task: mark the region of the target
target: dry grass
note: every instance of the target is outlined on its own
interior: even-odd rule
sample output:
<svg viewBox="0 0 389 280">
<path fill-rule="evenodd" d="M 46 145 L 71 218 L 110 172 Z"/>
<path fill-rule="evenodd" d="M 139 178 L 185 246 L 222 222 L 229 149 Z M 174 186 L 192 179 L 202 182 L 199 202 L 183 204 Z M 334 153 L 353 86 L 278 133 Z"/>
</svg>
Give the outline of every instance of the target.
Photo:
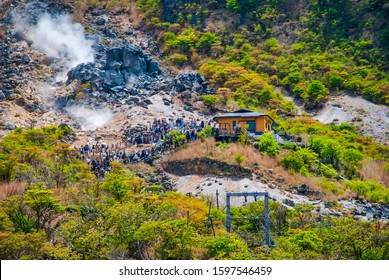
<svg viewBox="0 0 389 280">
<path fill-rule="evenodd" d="M 272 177 L 276 179 L 280 176 L 282 176 L 289 185 L 293 187 L 297 187 L 301 185 L 301 184 L 305 184 L 309 186 L 311 189 L 315 190 L 319 190 L 320 188 L 318 185 L 319 182 L 317 178 L 313 177 L 307 177 L 299 173 L 292 174 L 288 171 L 284 169 L 280 166 L 277 166 L 273 171 L 273 175 Z"/>
<path fill-rule="evenodd" d="M 243 166 L 259 172 L 260 175 L 267 177 L 269 181 L 277 182 L 278 179 L 281 175 L 285 180 L 285 184 L 281 184 L 286 188 L 292 188 L 300 186 L 302 184 L 307 184 L 312 191 L 319 191 L 324 194 L 326 199 L 337 200 L 352 196 L 352 193 L 344 188 L 342 184 L 338 182 L 333 182 L 326 186 L 322 184 L 322 178 L 313 176 L 308 177 L 298 173 L 293 174 L 283 168 L 279 163 L 279 159 L 286 155 L 287 152 L 279 154 L 278 158 L 260 154 L 254 147 L 235 143 L 231 143 L 224 147 L 218 143 L 217 144 L 213 138 L 209 138 L 206 142 L 196 141 L 189 144 L 186 147 L 174 152 L 163 161 L 182 161 L 196 158 L 209 157 L 214 159 L 232 164 L 237 164 L 233 157 L 240 152 L 244 158 Z M 269 168 L 273 170 L 272 175 L 268 173 Z M 384 172 L 383 168 L 384 164 L 382 162 L 380 167 Z"/>
<path fill-rule="evenodd" d="M 196 158 L 201 158 L 206 157 L 211 155 L 212 151 L 216 149 L 216 144 L 215 140 L 212 138 L 205 142 L 201 142 L 200 140 L 195 141 L 180 149 L 175 152 L 169 157 L 168 156 L 167 161 L 178 161 Z"/>
<path fill-rule="evenodd" d="M 226 146 L 221 145 L 215 142 L 214 138 L 211 138 L 204 142 L 198 140 L 187 145 L 186 147 L 174 152 L 171 156 L 167 157 L 166 161 L 180 161 L 198 158 L 210 157 L 210 158 L 233 164 L 237 164 L 233 157 L 240 153 L 244 158 L 242 166 L 255 169 L 255 167 L 260 166 L 267 169 L 274 168 L 279 165 L 277 158 L 261 154 L 251 146 L 234 143 L 231 143 Z"/>
<path fill-rule="evenodd" d="M 2 201 L 6 198 L 14 195 L 21 194 L 25 192 L 25 189 L 26 183 L 22 182 L 10 182 L 8 183 L 0 183 L 0 201 Z"/>
<path fill-rule="evenodd" d="M 386 161 L 382 160 L 374 160 L 376 161 L 371 161 L 364 164 L 364 165 L 360 171 L 360 174 L 363 176 L 364 180 L 372 180 L 374 179 L 385 186 L 385 187 L 389 188 L 389 172 L 384 170 L 384 168 L 387 163 Z"/>
</svg>

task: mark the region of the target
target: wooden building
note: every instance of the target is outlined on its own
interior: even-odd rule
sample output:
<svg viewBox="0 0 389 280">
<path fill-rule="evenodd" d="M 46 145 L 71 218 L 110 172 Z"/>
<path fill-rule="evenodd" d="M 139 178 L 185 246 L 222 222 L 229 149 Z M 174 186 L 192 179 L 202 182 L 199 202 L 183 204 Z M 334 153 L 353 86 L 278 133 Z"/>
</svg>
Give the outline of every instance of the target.
<svg viewBox="0 0 389 280">
<path fill-rule="evenodd" d="M 271 117 L 266 114 L 263 114 L 244 109 L 242 109 L 237 111 L 214 117 L 214 121 L 218 122 L 218 134 L 221 136 L 230 136 L 239 134 L 243 132 L 247 132 L 252 135 L 261 135 L 266 132 L 270 132 L 273 130 L 273 126 L 277 125 L 275 121 Z"/>
</svg>

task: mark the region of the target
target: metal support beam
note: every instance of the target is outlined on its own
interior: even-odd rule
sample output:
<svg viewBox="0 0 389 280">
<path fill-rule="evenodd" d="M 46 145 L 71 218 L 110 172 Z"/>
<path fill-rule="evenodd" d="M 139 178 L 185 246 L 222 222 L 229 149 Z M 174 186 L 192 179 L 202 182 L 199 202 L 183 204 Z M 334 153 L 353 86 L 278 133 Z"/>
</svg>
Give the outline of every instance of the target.
<svg viewBox="0 0 389 280">
<path fill-rule="evenodd" d="M 266 243 L 269 247 L 270 245 L 270 226 L 269 213 L 268 198 L 268 194 L 266 194 L 264 200 L 265 198 L 265 232 L 266 230 L 265 235 Z"/>
<path fill-rule="evenodd" d="M 226 216 L 226 226 L 227 232 L 230 232 L 231 226 L 231 222 L 230 205 L 230 196 L 229 194 L 231 193 L 227 193 L 226 202 L 227 211 Z"/>
</svg>

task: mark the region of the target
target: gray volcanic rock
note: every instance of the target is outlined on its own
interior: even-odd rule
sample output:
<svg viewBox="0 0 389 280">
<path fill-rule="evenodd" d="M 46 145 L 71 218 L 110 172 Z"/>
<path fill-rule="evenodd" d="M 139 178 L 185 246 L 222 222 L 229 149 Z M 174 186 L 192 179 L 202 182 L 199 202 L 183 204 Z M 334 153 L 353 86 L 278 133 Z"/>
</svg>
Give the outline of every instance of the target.
<svg viewBox="0 0 389 280">
<path fill-rule="evenodd" d="M 96 90 L 109 92 L 111 91 L 116 93 L 121 92 L 129 81 L 135 77 L 140 87 L 145 87 L 148 82 L 149 85 L 156 84 L 150 80 L 158 77 L 162 72 L 158 63 L 152 60 L 149 56 L 144 54 L 141 49 L 133 45 L 122 47 L 117 47 L 106 50 L 104 67 L 100 67 L 95 63 L 81 63 L 67 73 L 69 83 L 74 80 L 79 80 L 83 83 L 89 82 L 93 82 L 94 89 L 90 91 L 96 91 Z M 126 89 L 126 93 L 132 94 L 132 89 Z"/>
<path fill-rule="evenodd" d="M 195 92 L 201 94 L 210 94 L 215 93 L 215 89 L 211 88 L 210 89 L 206 86 L 210 83 L 206 81 L 204 77 L 197 73 L 198 74 L 190 73 L 185 73 L 178 76 L 171 82 L 169 86 L 171 90 L 176 92 L 177 93 L 184 93 L 184 95 L 187 95 L 187 92 Z"/>
<path fill-rule="evenodd" d="M 11 122 L 5 122 L 4 126 L 6 126 L 4 127 L 9 130 L 13 130 L 17 127 Z"/>
<path fill-rule="evenodd" d="M 6 97 L 3 91 L 1 89 L 0 92 L 0 100 L 2 100 L 6 98 Z"/>
</svg>

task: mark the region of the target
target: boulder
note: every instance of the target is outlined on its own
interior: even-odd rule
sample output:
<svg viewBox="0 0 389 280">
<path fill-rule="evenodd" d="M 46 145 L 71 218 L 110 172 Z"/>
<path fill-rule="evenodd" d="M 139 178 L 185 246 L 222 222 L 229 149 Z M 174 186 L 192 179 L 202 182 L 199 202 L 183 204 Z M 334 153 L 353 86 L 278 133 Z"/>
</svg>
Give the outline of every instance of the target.
<svg viewBox="0 0 389 280">
<path fill-rule="evenodd" d="M 192 96 L 190 91 L 188 90 L 186 90 L 181 93 L 181 97 L 184 99 L 190 99 Z"/>
<path fill-rule="evenodd" d="M 106 74 L 104 78 L 103 85 L 105 86 L 106 90 L 108 90 L 113 87 L 120 86 L 125 84 L 124 76 L 122 75 L 120 71 L 114 70 L 109 70 L 104 74 Z"/>
<path fill-rule="evenodd" d="M 21 58 L 22 63 L 23 63 L 27 64 L 31 62 L 31 58 L 26 54 L 23 54 Z"/>
<path fill-rule="evenodd" d="M 147 72 L 151 74 L 160 74 L 162 73 L 159 63 L 155 61 L 149 61 L 147 64 Z"/>
<path fill-rule="evenodd" d="M 140 103 L 139 101 L 139 106 L 144 107 L 142 108 L 148 109 L 148 108 L 147 104 L 143 101 L 141 101 Z"/>
<path fill-rule="evenodd" d="M 115 33 L 109 28 L 105 28 L 101 29 L 102 32 L 106 37 L 111 38 L 115 38 L 117 37 L 116 33 Z"/>
<path fill-rule="evenodd" d="M 106 22 L 107 21 L 103 18 L 99 18 L 96 20 L 96 24 L 99 25 L 104 25 Z"/>
<path fill-rule="evenodd" d="M 199 94 L 206 93 L 210 91 L 211 90 L 207 89 L 208 82 L 206 82 L 204 76 L 203 78 L 200 74 L 188 73 L 184 73 L 173 79 L 169 86 L 170 89 L 179 93 L 189 90 L 189 91 L 198 93 Z"/>
<path fill-rule="evenodd" d="M 13 123 L 8 121 L 7 123 L 6 121 L 4 125 L 6 129 L 10 130 L 14 130 L 16 127 Z"/>
<path fill-rule="evenodd" d="M 284 177 L 280 176 L 279 176 L 277 180 L 279 183 L 284 183 L 285 181 Z"/>
<path fill-rule="evenodd" d="M 132 96 L 134 97 L 130 97 L 128 100 L 129 103 L 133 103 L 137 105 L 139 104 L 140 100 L 138 97 Z"/>
<path fill-rule="evenodd" d="M 154 103 L 149 99 L 145 99 L 144 102 L 145 104 L 150 105 Z"/>
<path fill-rule="evenodd" d="M 73 93 L 73 94 L 67 96 L 59 97 L 59 98 L 55 100 L 54 107 L 55 109 L 59 110 L 63 110 L 67 106 L 74 101 L 76 94 Z"/>
<path fill-rule="evenodd" d="M 283 199 L 282 202 L 286 205 L 293 207 L 295 206 L 295 202 L 293 200 L 287 199 Z"/>
<path fill-rule="evenodd" d="M 124 48 L 123 49 L 123 61 L 122 68 L 127 70 L 127 71 L 136 75 L 138 75 L 146 72 L 147 68 L 147 65 L 142 52 L 138 47 L 132 46 L 128 46 Z"/>
<path fill-rule="evenodd" d="M 40 108 L 38 104 L 32 103 L 25 103 L 23 107 L 26 111 L 30 112 L 34 112 L 38 110 L 40 110 Z"/>
<path fill-rule="evenodd" d="M 193 110 L 194 112 L 193 107 L 186 105 L 184 105 L 184 110 L 189 112 L 193 112 Z"/>
<path fill-rule="evenodd" d="M 297 189 L 297 193 L 303 195 L 304 195 L 308 194 L 310 190 L 308 186 L 305 184 L 300 185 Z"/>
</svg>

